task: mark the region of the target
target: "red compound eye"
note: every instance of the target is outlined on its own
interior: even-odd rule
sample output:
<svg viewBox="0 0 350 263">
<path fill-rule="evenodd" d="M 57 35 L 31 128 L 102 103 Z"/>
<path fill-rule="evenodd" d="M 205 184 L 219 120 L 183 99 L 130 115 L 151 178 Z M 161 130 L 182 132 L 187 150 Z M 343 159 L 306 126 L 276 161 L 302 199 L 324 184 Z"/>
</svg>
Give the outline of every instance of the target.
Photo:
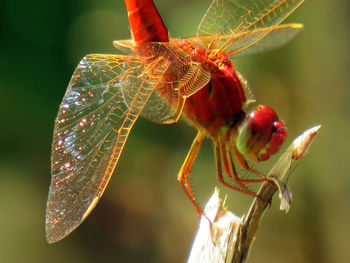
<svg viewBox="0 0 350 263">
<path fill-rule="evenodd" d="M 254 161 L 261 161 L 266 160 L 279 149 L 280 145 L 284 142 L 287 132 L 284 126 L 283 122 L 279 121 L 276 112 L 266 105 L 259 105 L 255 110 L 250 113 L 240 127 L 236 144 L 237 149 L 248 159 Z"/>
</svg>

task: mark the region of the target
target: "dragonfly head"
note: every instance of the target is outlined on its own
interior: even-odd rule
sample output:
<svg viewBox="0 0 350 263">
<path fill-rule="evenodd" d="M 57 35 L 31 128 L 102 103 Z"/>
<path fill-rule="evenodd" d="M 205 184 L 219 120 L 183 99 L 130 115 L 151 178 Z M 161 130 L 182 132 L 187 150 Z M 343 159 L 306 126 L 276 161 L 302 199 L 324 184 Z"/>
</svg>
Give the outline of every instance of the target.
<svg viewBox="0 0 350 263">
<path fill-rule="evenodd" d="M 236 146 L 240 153 L 241 153 L 248 159 L 252 161 L 261 161 L 266 160 L 279 149 L 280 145 L 284 142 L 287 132 L 287 131 L 284 127 L 284 123 L 278 119 L 276 112 L 266 105 L 258 105 L 255 110 L 252 111 L 240 125 L 236 142 Z"/>
</svg>

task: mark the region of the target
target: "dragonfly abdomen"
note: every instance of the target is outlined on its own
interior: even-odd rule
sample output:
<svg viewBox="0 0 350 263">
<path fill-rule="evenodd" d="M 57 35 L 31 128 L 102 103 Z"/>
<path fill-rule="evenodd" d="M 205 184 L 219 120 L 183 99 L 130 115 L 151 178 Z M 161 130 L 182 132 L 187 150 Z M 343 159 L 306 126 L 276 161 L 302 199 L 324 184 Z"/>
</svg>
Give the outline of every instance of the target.
<svg viewBox="0 0 350 263">
<path fill-rule="evenodd" d="M 124 0 L 128 11 L 128 16 L 134 40 L 138 44 L 146 43 L 151 42 L 169 42 L 168 32 L 152 0 Z"/>
</svg>

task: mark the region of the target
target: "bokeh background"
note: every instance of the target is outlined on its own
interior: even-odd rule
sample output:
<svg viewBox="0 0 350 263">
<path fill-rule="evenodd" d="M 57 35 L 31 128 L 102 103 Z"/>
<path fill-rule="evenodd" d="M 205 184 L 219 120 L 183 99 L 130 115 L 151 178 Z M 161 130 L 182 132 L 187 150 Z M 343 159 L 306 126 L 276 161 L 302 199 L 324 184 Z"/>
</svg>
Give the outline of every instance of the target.
<svg viewBox="0 0 350 263">
<path fill-rule="evenodd" d="M 176 177 L 196 131 L 184 122 L 169 126 L 161 126 L 140 119 L 135 125 L 110 185 L 96 208 L 84 223 L 68 237 L 57 244 L 50 245 L 45 241 L 44 222 L 46 201 L 50 179 L 50 147 L 55 116 L 73 70 L 83 56 L 89 53 L 115 53 L 112 40 L 131 38 L 123 0 L 36 0 L 32 1 L 3 0 L 0 9 L 0 245 L 0 262 L 184 262 L 196 231 L 198 220 L 194 209 L 177 183 Z M 288 125 L 288 143 L 305 129 L 320 123 L 322 127 L 308 155 L 300 162 L 290 181 L 294 202 L 288 215 L 279 211 L 276 196 L 261 225 L 248 262 L 349 262 L 348 238 L 350 234 L 350 179 L 349 175 L 350 129 L 350 100 L 349 77 L 350 63 L 349 0 L 317 1 L 308 0 L 287 21 L 305 23 L 305 30 L 287 46 L 267 53 L 246 57 L 236 61 L 235 66 L 249 81 L 258 101 L 274 108 Z M 211 0 L 156 0 L 157 6 L 172 37 L 181 37 L 193 35 Z M 192 182 L 200 201 L 203 205 L 217 186 L 214 160 L 211 142 L 206 140 L 193 168 Z M 220 187 L 223 196 L 228 195 L 227 207 L 239 215 L 245 214 L 251 198 Z M 262 171 L 267 171 L 276 160 L 276 156 L 268 163 L 255 166 Z"/>
</svg>

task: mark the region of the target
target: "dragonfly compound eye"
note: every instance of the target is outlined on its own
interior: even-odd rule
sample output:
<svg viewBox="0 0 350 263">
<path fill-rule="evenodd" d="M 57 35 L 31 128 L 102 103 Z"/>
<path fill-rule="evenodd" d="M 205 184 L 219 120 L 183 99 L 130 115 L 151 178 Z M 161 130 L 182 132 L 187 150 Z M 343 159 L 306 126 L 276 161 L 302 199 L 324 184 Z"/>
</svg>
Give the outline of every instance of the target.
<svg viewBox="0 0 350 263">
<path fill-rule="evenodd" d="M 269 159 L 269 157 L 279 149 L 280 145 L 284 142 L 287 132 L 284 126 L 283 122 L 279 121 L 278 117 L 274 110 L 265 105 L 258 105 L 256 109 L 249 114 L 241 125 L 238 134 L 236 145 L 237 149 L 248 159 L 252 161 L 261 161 Z"/>
</svg>

